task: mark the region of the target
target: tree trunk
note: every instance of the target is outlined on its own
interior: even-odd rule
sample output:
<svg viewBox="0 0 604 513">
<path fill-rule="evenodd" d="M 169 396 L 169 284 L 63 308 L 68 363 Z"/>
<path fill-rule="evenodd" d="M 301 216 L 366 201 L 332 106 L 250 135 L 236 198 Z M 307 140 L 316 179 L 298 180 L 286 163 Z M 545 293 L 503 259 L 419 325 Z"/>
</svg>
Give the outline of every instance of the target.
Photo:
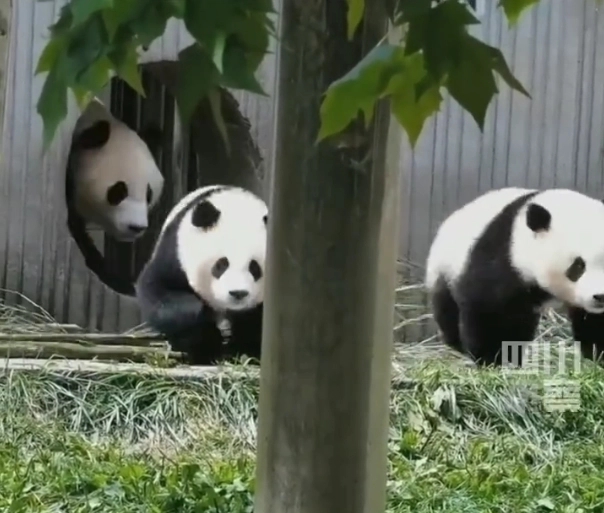
<svg viewBox="0 0 604 513">
<path fill-rule="evenodd" d="M 390 117 L 387 105 L 380 105 L 369 131 L 358 123 L 339 139 L 337 147 L 326 142 L 314 145 L 320 124 L 319 111 L 322 96 L 331 82 L 348 72 L 387 31 L 383 2 L 367 2 L 366 20 L 353 43 L 346 40 L 346 0 L 283 0 L 279 54 L 279 84 L 276 111 L 276 147 L 271 200 L 259 420 L 256 513 L 379 513 L 384 511 L 387 458 L 388 407 L 391 367 L 393 314 L 400 194 L 397 153 L 400 130 L 389 131 Z"/>
<path fill-rule="evenodd" d="M 3 139 L 4 117 L 5 110 L 6 88 L 9 56 L 10 30 L 10 26 L 12 18 L 12 0 L 0 0 L 0 166 L 2 165 L 3 157 L 2 145 Z"/>
</svg>

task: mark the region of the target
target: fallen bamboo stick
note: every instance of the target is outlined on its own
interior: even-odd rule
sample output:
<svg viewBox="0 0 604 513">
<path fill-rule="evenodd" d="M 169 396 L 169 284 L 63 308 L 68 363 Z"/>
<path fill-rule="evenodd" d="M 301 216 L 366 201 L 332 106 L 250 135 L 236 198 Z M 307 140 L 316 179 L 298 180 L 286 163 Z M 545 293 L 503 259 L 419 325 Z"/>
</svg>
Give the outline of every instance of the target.
<svg viewBox="0 0 604 513">
<path fill-rule="evenodd" d="M 180 359 L 181 353 L 168 350 L 164 348 L 156 348 L 131 345 L 99 345 L 87 346 L 74 343 L 28 341 L 10 342 L 0 341 L 0 358 L 44 358 L 59 357 L 86 360 L 94 359 L 137 362 L 141 362 L 150 357 L 158 357 Z"/>
<path fill-rule="evenodd" d="M 73 342 L 82 345 L 95 345 L 101 343 L 105 345 L 117 345 L 148 346 L 154 342 L 165 342 L 165 339 L 157 335 L 140 335 L 118 334 L 92 333 L 0 333 L 0 342 Z"/>
</svg>

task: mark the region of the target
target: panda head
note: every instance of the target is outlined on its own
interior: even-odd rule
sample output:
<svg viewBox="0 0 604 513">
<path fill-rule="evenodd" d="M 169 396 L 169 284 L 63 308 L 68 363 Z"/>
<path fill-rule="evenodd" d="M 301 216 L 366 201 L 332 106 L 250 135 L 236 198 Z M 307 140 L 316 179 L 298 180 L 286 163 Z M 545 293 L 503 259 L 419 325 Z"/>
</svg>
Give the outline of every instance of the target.
<svg viewBox="0 0 604 513">
<path fill-rule="evenodd" d="M 538 194 L 529 201 L 516 221 L 512 247 L 512 260 L 522 275 L 529 279 L 534 279 L 543 288 L 559 300 L 569 305 L 577 306 L 593 313 L 604 313 L 604 206 L 602 202 L 575 191 L 564 189 L 551 189 Z"/>
<path fill-rule="evenodd" d="M 249 310 L 263 302 L 268 209 L 264 201 L 247 190 L 235 187 L 217 188 L 207 195 L 203 195 L 187 210 L 178 227 L 177 238 L 177 247 L 179 262 L 193 290 L 213 309 L 220 312 Z"/>
<path fill-rule="evenodd" d="M 164 179 L 146 142 L 137 133 L 115 118 L 95 120 L 92 124 L 75 135 L 72 144 L 72 163 L 70 172 L 73 185 L 73 205 L 77 213 L 86 221 L 97 225 L 117 240 L 132 241 L 144 233 L 148 225 L 148 213 L 156 204 L 163 190 Z"/>
</svg>

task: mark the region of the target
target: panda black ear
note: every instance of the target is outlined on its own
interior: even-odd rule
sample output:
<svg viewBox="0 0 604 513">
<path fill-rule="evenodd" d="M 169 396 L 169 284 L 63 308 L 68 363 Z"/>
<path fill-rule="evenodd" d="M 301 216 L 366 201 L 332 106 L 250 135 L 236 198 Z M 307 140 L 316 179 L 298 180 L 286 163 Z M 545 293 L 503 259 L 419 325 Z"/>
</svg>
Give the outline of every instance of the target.
<svg viewBox="0 0 604 513">
<path fill-rule="evenodd" d="M 545 231 L 549 230 L 551 222 L 551 214 L 547 209 L 540 205 L 533 203 L 528 205 L 526 217 L 528 227 L 534 232 Z"/>
<path fill-rule="evenodd" d="M 217 223 L 220 217 L 221 213 L 210 201 L 203 201 L 194 207 L 191 220 L 193 225 L 204 230 L 208 230 L 214 227 Z"/>
<path fill-rule="evenodd" d="M 266 226 L 268 222 L 268 215 L 264 215 L 263 217 L 263 221 L 265 225 Z"/>
<path fill-rule="evenodd" d="M 91 149 L 101 147 L 106 144 L 109 139 L 111 131 L 110 123 L 105 120 L 101 120 L 84 130 L 79 134 L 76 137 L 73 144 L 79 148 L 84 149 Z"/>
</svg>

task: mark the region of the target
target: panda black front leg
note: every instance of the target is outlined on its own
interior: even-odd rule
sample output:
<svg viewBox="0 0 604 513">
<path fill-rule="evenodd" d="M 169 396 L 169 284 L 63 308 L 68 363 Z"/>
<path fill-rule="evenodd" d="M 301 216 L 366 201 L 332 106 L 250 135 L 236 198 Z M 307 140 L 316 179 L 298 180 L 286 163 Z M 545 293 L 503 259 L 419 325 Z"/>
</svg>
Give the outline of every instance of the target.
<svg viewBox="0 0 604 513">
<path fill-rule="evenodd" d="M 231 339 L 226 349 L 227 355 L 238 357 L 244 355 L 250 358 L 260 360 L 261 356 L 262 333 L 263 311 L 263 304 L 246 311 L 238 312 L 232 315 L 232 328 Z"/>
<path fill-rule="evenodd" d="M 186 334 L 198 328 L 203 317 L 203 304 L 197 296 L 190 292 L 165 289 L 160 291 L 157 287 L 150 287 L 143 281 L 138 284 L 137 290 L 139 306 L 144 320 L 156 330 L 170 338 L 182 334 Z"/>
<path fill-rule="evenodd" d="M 432 292 L 432 306 L 434 319 L 440 329 L 444 343 L 459 352 L 463 352 L 463 347 L 460 335 L 459 325 L 460 319 L 458 306 L 453 296 L 450 288 L 447 284 L 444 278 L 440 277 L 437 281 Z"/>
<path fill-rule="evenodd" d="M 582 356 L 587 359 L 598 362 L 600 365 L 604 365 L 604 314 L 597 314 L 589 313 L 584 309 L 576 307 L 568 307 L 568 313 L 571 323 L 574 342 L 580 342 Z"/>
<path fill-rule="evenodd" d="M 464 305 L 460 313 L 460 331 L 465 353 L 469 355 L 479 366 L 502 366 L 502 358 L 503 342 L 513 343 L 508 347 L 507 361 L 516 361 L 521 367 L 522 363 L 522 355 L 516 343 L 520 342 L 525 343 L 533 340 L 538 326 L 540 315 L 529 309 L 525 311 L 497 310 L 486 308 L 482 305 Z"/>
<path fill-rule="evenodd" d="M 197 325 L 197 328 L 190 331 L 188 335 L 182 335 L 175 339 L 175 345 L 181 346 L 186 356 L 186 362 L 191 365 L 217 365 L 224 357 L 224 349 L 222 333 L 216 324 L 207 318 Z"/>
</svg>

